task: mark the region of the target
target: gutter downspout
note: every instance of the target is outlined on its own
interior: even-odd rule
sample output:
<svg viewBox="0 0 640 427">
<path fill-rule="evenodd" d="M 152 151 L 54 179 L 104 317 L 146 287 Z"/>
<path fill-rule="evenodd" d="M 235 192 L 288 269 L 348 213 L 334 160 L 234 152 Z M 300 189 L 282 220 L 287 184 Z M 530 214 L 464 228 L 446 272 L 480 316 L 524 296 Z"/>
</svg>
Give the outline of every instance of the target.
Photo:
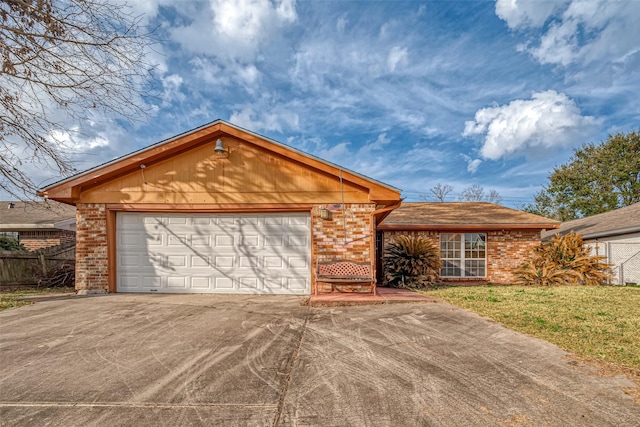
<svg viewBox="0 0 640 427">
<path fill-rule="evenodd" d="M 403 198 L 396 203 L 390 206 L 386 206 L 386 207 L 375 210 L 371 213 L 370 230 L 371 239 L 370 248 L 371 257 L 372 261 L 373 287 L 373 292 L 374 296 L 377 295 L 377 290 L 376 251 L 375 252 L 376 245 L 376 229 L 378 224 L 376 220 L 376 216 L 383 213 L 387 213 L 387 215 L 384 215 L 380 221 L 386 217 L 391 211 L 399 207 L 402 204 Z"/>
</svg>

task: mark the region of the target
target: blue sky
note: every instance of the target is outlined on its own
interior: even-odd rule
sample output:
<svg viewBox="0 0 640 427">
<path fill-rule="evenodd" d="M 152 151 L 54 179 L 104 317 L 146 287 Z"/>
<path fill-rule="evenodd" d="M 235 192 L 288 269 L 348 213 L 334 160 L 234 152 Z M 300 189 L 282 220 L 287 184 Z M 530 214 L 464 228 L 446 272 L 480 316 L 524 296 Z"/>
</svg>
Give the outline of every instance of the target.
<svg viewBox="0 0 640 427">
<path fill-rule="evenodd" d="M 565 163 L 580 143 L 604 141 L 608 134 L 639 129 L 640 117 L 640 2 L 596 1 L 460 1 L 454 2 L 372 1 L 218 0 L 201 1 L 137 0 L 131 4 L 162 40 L 152 53 L 159 96 L 146 100 L 152 113 L 147 123 L 128 125 L 114 117 L 96 116 L 89 122 L 71 124 L 68 137 L 78 169 L 82 170 L 219 118 L 403 189 L 406 200 L 417 200 L 438 182 L 454 186 L 451 202 L 463 188 L 476 184 L 499 191 L 505 205 L 515 207 L 532 200 L 554 166 Z M 58 178 L 53 171 L 33 171 L 44 186 Z"/>
</svg>

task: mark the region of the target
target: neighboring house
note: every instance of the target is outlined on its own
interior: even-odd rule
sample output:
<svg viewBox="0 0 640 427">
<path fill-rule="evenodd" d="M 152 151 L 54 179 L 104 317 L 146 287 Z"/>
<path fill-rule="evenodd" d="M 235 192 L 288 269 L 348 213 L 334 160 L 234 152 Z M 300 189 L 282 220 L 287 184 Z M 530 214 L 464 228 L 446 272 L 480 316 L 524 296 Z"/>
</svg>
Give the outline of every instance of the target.
<svg viewBox="0 0 640 427">
<path fill-rule="evenodd" d="M 16 237 L 20 243 L 30 250 L 35 250 L 58 245 L 75 240 L 75 207 L 55 202 L 32 202 L 0 201 L 0 234 Z"/>
<path fill-rule="evenodd" d="M 440 251 L 442 266 L 440 276 L 443 281 L 470 282 L 514 283 L 515 278 L 513 271 L 530 256 L 533 249 L 541 243 L 541 230 L 559 228 L 560 222 L 536 215 L 485 202 L 423 202 L 421 203 L 404 203 L 388 215 L 378 228 L 377 242 L 379 282 L 383 279 L 382 258 L 386 244 L 398 235 L 417 234 L 430 240 Z"/>
<path fill-rule="evenodd" d="M 105 292 L 311 294 L 315 285 L 313 277 L 317 263 L 343 258 L 359 262 L 375 262 L 375 227 L 400 201 L 399 190 L 218 119 L 211 123 L 117 159 L 44 188 L 40 195 L 77 207 L 76 288 L 83 293 Z"/>
<path fill-rule="evenodd" d="M 622 284 L 635 283 L 640 283 L 640 202 L 635 204 L 615 210 L 575 220 L 564 222 L 559 229 L 542 233 L 543 241 L 549 240 L 557 233 L 564 235 L 572 231 L 582 235 L 584 240 L 592 249 L 592 254 L 606 257 L 606 262 L 612 265 L 614 283 Z"/>
</svg>

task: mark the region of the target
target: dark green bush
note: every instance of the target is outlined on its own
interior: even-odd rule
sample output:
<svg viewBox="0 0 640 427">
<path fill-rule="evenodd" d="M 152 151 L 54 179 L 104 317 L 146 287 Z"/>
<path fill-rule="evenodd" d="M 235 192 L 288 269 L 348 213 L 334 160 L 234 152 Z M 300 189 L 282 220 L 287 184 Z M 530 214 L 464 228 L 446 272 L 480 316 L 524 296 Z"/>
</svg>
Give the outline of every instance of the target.
<svg viewBox="0 0 640 427">
<path fill-rule="evenodd" d="M 401 288 L 425 288 L 433 284 L 438 280 L 441 265 L 438 248 L 428 240 L 419 236 L 410 236 L 404 235 L 396 238 L 389 244 L 385 251 L 384 261 L 386 282 L 389 286 Z"/>
<path fill-rule="evenodd" d="M 0 250 L 19 251 L 25 251 L 27 250 L 16 238 L 7 236 L 0 236 Z"/>
</svg>

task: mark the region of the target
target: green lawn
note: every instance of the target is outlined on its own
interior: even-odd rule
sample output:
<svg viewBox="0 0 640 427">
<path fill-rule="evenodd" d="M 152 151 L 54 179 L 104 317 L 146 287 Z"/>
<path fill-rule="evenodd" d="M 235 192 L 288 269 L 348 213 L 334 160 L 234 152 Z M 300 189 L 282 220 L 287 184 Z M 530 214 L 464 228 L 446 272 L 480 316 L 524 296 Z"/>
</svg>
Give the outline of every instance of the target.
<svg viewBox="0 0 640 427">
<path fill-rule="evenodd" d="M 564 349 L 585 357 L 599 359 L 619 365 L 640 370 L 640 287 L 529 287 L 488 285 L 475 287 L 450 287 L 424 291 L 425 294 L 438 297 L 450 303 L 495 320 L 509 328 L 541 338 L 555 344 Z"/>
<path fill-rule="evenodd" d="M 26 301 L 17 301 L 16 298 L 45 294 L 56 293 L 70 293 L 75 292 L 75 288 L 63 287 L 61 288 L 46 288 L 30 290 L 25 290 L 6 292 L 4 291 L 0 292 L 0 311 L 19 306 L 32 304 L 32 302 Z"/>
</svg>

